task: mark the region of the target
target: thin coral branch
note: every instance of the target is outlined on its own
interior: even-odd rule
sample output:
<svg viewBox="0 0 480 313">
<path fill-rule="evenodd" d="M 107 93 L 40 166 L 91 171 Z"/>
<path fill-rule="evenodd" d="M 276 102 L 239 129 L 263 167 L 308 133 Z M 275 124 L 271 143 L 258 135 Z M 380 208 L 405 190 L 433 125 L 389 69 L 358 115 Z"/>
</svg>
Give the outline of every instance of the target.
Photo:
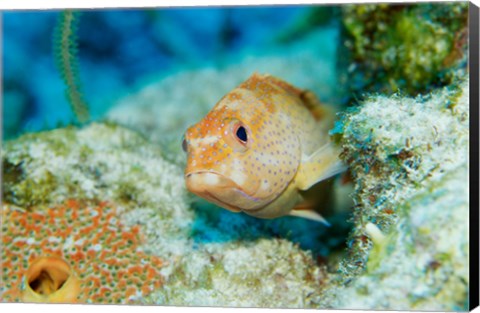
<svg viewBox="0 0 480 313">
<path fill-rule="evenodd" d="M 88 106 L 81 91 L 81 82 L 79 72 L 79 65 L 77 51 L 78 53 L 76 32 L 80 13 L 72 10 L 65 10 L 60 14 L 54 34 L 54 53 L 57 67 L 66 86 L 66 95 L 67 99 L 71 105 L 77 119 L 81 123 L 86 122 L 89 118 L 89 111 Z"/>
</svg>

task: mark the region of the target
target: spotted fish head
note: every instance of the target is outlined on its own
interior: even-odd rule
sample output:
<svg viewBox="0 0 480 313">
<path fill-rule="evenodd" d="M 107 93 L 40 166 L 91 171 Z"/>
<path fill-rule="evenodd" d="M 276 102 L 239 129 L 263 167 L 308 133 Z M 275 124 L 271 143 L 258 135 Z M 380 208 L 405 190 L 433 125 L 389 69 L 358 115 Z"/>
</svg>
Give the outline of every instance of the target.
<svg viewBox="0 0 480 313">
<path fill-rule="evenodd" d="M 290 123 L 287 112 L 281 112 L 276 105 L 279 101 L 300 101 L 282 87 L 269 80 L 270 76 L 254 75 L 222 98 L 212 110 L 198 123 L 192 126 L 186 131 L 183 142 L 183 147 L 187 154 L 187 163 L 185 174 L 187 188 L 192 192 L 220 206 L 233 211 L 244 211 L 248 213 L 260 210 L 280 195 L 292 181 L 300 162 L 300 148 L 294 125 Z"/>
</svg>

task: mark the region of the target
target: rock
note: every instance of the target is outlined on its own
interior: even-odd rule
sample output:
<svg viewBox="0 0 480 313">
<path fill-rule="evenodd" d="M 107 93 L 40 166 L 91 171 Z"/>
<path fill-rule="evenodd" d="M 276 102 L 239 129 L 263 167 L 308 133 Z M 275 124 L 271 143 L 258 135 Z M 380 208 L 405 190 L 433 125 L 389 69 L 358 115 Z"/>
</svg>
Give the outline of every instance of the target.
<svg viewBox="0 0 480 313">
<path fill-rule="evenodd" d="M 415 98 L 398 96 L 371 96 L 353 112 L 345 113 L 339 132 L 334 131 L 343 145 L 343 158 L 350 166 L 355 184 L 354 200 L 356 204 L 354 212 L 354 229 L 349 238 L 349 256 L 341 263 L 342 281 L 339 288 L 328 290 L 336 298 L 331 303 L 335 308 L 397 310 L 466 310 L 468 306 L 469 213 L 468 158 L 469 136 L 469 99 L 468 78 L 462 77 L 453 84 L 428 95 Z"/>
<path fill-rule="evenodd" d="M 344 28 L 340 53 L 346 57 L 341 58 L 342 80 L 347 85 L 352 98 L 372 92 L 379 92 L 388 94 L 399 91 L 412 96 L 420 92 L 426 94 L 438 87 L 453 83 L 458 69 L 465 67 L 468 55 L 467 35 L 468 31 L 468 3 L 444 3 L 440 4 L 425 3 L 421 4 L 370 4 L 342 6 L 342 20 Z"/>
</svg>

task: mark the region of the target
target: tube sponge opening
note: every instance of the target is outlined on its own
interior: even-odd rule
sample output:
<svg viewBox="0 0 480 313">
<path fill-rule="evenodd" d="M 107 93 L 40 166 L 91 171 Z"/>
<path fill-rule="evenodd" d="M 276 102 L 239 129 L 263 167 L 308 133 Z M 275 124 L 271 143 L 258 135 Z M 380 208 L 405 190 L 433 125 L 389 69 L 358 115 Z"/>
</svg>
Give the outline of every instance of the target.
<svg viewBox="0 0 480 313">
<path fill-rule="evenodd" d="M 23 301 L 28 302 L 46 302 L 67 303 L 76 302 L 78 296 L 80 292 L 80 281 L 73 272 L 66 261 L 57 257 L 40 257 L 33 262 L 28 269 L 25 275 L 26 284 L 23 294 Z"/>
</svg>

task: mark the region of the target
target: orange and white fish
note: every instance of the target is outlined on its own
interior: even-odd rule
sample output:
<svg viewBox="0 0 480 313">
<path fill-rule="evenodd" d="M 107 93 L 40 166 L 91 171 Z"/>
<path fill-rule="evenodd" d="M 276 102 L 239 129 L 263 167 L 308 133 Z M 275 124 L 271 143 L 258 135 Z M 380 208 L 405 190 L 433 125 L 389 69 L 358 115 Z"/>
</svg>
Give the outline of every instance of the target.
<svg viewBox="0 0 480 313">
<path fill-rule="evenodd" d="M 329 139 L 328 131 L 333 121 L 332 111 L 320 103 L 311 92 L 299 89 L 275 77 L 268 75 L 253 74 L 251 77 L 223 97 L 205 117 L 186 131 L 182 145 L 187 154 L 187 165 L 185 169 L 186 185 L 189 191 L 224 208 L 236 212 L 242 211 L 250 215 L 261 218 L 273 218 L 289 215 L 293 215 L 326 222 L 321 215 L 311 209 L 316 205 L 303 197 L 303 192 L 314 185 L 343 171 L 345 167 L 338 158 L 339 150 Z"/>
</svg>

